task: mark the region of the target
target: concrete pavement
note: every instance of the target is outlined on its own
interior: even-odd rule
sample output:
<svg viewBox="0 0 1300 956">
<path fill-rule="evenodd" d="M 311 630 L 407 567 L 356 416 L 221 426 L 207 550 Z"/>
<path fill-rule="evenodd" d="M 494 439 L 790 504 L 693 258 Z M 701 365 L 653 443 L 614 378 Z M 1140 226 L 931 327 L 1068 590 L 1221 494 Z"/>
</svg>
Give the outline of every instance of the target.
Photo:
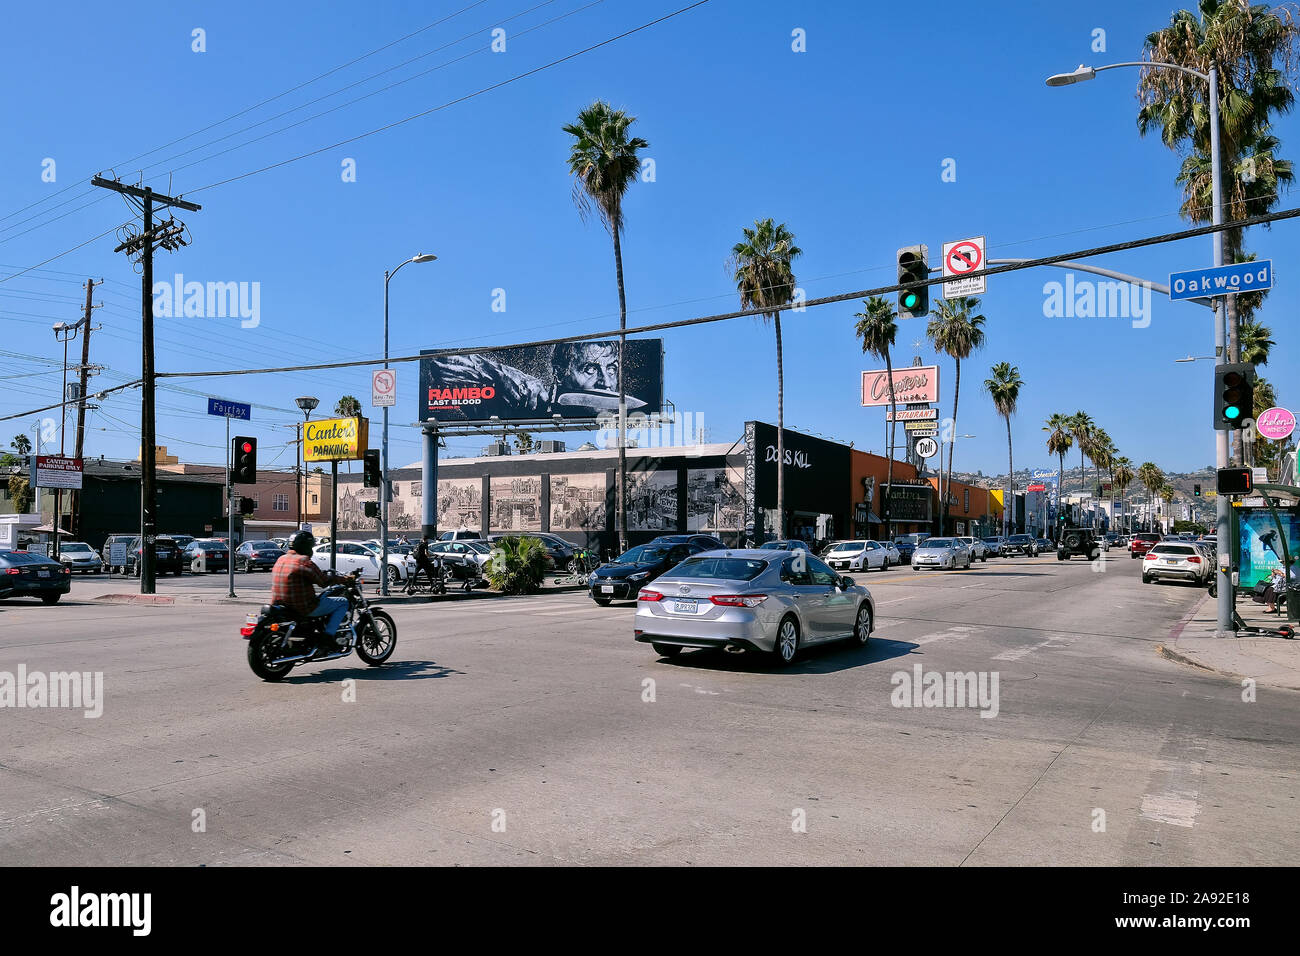
<svg viewBox="0 0 1300 956">
<path fill-rule="evenodd" d="M 894 571 L 857 575 L 878 600 L 879 628 L 868 649 L 815 648 L 787 671 L 748 655 L 689 652 L 670 662 L 632 640 L 632 605 L 597 608 L 583 593 L 393 607 L 400 633 L 392 664 L 371 670 L 352 657 L 296 670 L 283 684 L 260 683 L 248 670 L 238 629 L 243 609 L 211 605 L 164 607 L 0 603 L 0 672 L 86 670 L 104 673 L 104 714 L 91 719 L 70 708 L 0 708 L 0 856 L 12 864 L 608 864 L 1282 865 L 1300 855 L 1295 820 L 1300 696 L 1262 686 L 1248 702 L 1233 680 L 1162 659 L 1155 651 L 1202 596 L 1191 588 L 1145 586 L 1125 560 L 1092 565 L 1042 558 L 997 560 L 957 573 Z M 970 706 L 903 706 L 897 691 L 918 664 L 924 673 L 998 675 L 997 716 Z"/>
<path fill-rule="evenodd" d="M 1194 605 L 1161 645 L 1161 653 L 1171 660 L 1212 671 L 1239 680 L 1247 678 L 1276 687 L 1300 691 L 1300 641 L 1273 636 L 1244 636 L 1222 638 L 1216 637 L 1217 615 L 1215 602 L 1206 596 Z M 1238 611 L 1248 624 L 1275 627 L 1286 623 L 1286 618 L 1259 613 L 1257 608 L 1248 604 L 1249 598 L 1238 598 Z"/>
</svg>

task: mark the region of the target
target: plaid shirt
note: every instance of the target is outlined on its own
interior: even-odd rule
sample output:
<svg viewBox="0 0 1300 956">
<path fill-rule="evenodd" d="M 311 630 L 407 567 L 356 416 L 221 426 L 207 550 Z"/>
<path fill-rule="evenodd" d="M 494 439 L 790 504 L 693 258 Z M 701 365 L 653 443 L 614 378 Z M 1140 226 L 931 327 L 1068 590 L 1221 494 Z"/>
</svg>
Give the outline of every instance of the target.
<svg viewBox="0 0 1300 956">
<path fill-rule="evenodd" d="M 309 556 L 290 551 L 278 559 L 273 569 L 271 599 L 271 604 L 282 604 L 303 615 L 309 614 L 317 608 L 318 600 L 313 584 L 323 587 L 330 583 L 330 574 L 322 570 L 314 564 Z"/>
</svg>

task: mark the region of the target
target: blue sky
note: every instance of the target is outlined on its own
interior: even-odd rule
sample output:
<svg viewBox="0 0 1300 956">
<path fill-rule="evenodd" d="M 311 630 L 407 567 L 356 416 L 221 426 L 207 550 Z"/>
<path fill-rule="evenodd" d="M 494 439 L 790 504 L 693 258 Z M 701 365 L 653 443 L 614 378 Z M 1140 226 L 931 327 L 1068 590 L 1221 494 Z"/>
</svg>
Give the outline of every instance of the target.
<svg viewBox="0 0 1300 956">
<path fill-rule="evenodd" d="M 1049 90 L 1043 77 L 1078 65 L 1138 59 L 1144 34 L 1169 22 L 1170 1 L 988 5 L 971 18 L 905 4 L 719 0 L 548 70 L 375 135 L 224 185 L 202 188 L 444 104 L 671 12 L 685 2 L 554 1 L 506 23 L 506 52 L 490 52 L 491 29 L 542 0 L 454 0 L 436 3 L 221 4 L 191 11 L 166 2 L 66 6 L 56 28 L 43 8 L 22 4 L 8 11 L 0 118 L 0 279 L 66 251 L 130 218 L 122 198 L 87 185 L 102 170 L 201 202 L 203 211 L 184 214 L 193 244 L 157 258 L 155 279 L 260 283 L 260 325 L 245 329 L 236 318 L 159 318 L 159 371 L 260 367 L 381 355 L 383 272 L 419 251 L 438 254 L 439 262 L 405 268 L 390 287 L 393 355 L 431 347 L 492 345 L 617 327 L 617 299 L 609 234 L 579 217 L 571 197 L 564 124 L 597 97 L 630 111 L 655 163 L 655 181 L 635 183 L 627 196 L 624 255 L 630 326 L 738 308 L 726 260 L 743 227 L 769 215 L 789 225 L 804 252 L 795 273 L 809 298 L 892 283 L 895 249 L 924 241 L 936 257 L 943 241 L 986 234 L 991 257 L 1033 257 L 1179 229 L 1178 157 L 1135 129 L 1137 70 L 1111 70 L 1090 83 Z M 1210 312 L 1154 296 L 1149 327 L 1124 318 L 1045 318 L 1043 285 L 1066 274 L 1040 268 L 989 279 L 986 346 L 963 365 L 958 431 L 978 436 L 958 448 L 957 469 L 1006 470 L 1006 430 L 978 386 L 996 361 L 1017 364 L 1025 384 L 1012 429 L 1018 466 L 1049 465 L 1040 425 L 1051 412 L 1087 410 L 1129 457 L 1181 472 L 1212 462 L 1211 363 L 1174 364 L 1175 357 L 1212 354 Z M 85 276 L 101 277 L 91 360 L 108 367 L 92 389 L 137 377 L 139 370 L 139 279 L 110 234 L 0 285 L 0 416 L 58 400 L 60 370 L 26 357 L 62 361 L 49 325 L 78 318 Z M 775 354 L 771 327 L 744 319 L 665 333 L 667 398 L 704 418 L 712 441 L 735 439 L 747 418 L 775 421 Z M 858 406 L 859 372 L 877 366 L 853 335 L 855 301 L 785 317 L 786 425 L 881 451 L 884 413 Z M 291 466 L 294 395 L 370 397 L 368 370 L 176 381 L 159 392 L 158 442 L 190 462 L 224 460 L 224 423 L 204 414 L 206 394 L 253 402 L 263 466 Z M 1248 233 L 1248 249 L 1279 261 L 1281 277 L 1261 316 L 1279 341 L 1267 372 L 1285 405 L 1298 401 L 1281 370 L 1296 367 L 1296 291 L 1285 270 L 1295 224 Z M 87 455 L 135 457 L 140 405 L 135 391 L 109 396 L 89 419 Z M 1209 237 L 1094 259 L 1094 263 L 1164 282 L 1170 271 L 1210 264 Z M 418 460 L 415 367 L 400 367 L 393 464 Z M 468 6 L 446 22 L 194 137 L 189 135 Z M 901 324 L 894 362 L 935 361 L 920 322 Z M 251 130 L 237 131 L 445 45 L 446 49 Z M 440 64 L 434 72 L 273 135 L 264 134 Z M 1299 131 L 1294 115 L 1276 124 L 1283 155 L 1294 159 Z M 951 412 L 952 362 L 944 357 L 942 414 Z M 474 453 L 484 441 L 452 440 L 448 455 Z M 31 427 L 31 418 L 0 423 L 6 437 Z M 191 50 L 193 29 L 205 30 L 206 53 Z M 493 289 L 506 290 L 506 312 L 493 311 Z M 1090 50 L 1096 28 L 1105 31 L 1106 53 Z M 791 50 L 794 29 L 805 31 L 806 53 Z M 942 181 L 945 160 L 955 160 L 956 181 Z M 47 158 L 54 160 L 55 182 L 41 181 Z M 340 173 L 354 159 L 356 182 Z"/>
</svg>

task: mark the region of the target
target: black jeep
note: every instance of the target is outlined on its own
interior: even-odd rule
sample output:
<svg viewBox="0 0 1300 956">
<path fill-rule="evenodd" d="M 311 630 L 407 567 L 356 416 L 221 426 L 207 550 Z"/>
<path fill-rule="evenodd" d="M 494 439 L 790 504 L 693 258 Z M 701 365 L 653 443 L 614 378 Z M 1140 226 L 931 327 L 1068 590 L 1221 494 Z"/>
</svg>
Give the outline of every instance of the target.
<svg viewBox="0 0 1300 956">
<path fill-rule="evenodd" d="M 1090 560 L 1096 560 L 1100 555 L 1101 551 L 1092 529 L 1088 528 L 1066 528 L 1061 533 L 1057 548 L 1057 557 L 1061 562 L 1075 555 L 1085 556 Z"/>
</svg>

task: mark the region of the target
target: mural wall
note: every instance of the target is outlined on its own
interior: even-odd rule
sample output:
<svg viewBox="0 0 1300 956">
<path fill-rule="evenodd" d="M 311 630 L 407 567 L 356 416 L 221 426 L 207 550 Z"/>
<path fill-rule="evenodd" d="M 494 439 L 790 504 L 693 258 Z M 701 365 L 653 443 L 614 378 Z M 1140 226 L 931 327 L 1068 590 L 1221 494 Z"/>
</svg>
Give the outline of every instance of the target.
<svg viewBox="0 0 1300 956">
<path fill-rule="evenodd" d="M 571 531 L 601 532 L 606 529 L 606 477 L 603 472 L 593 473 L 550 476 L 550 527 L 552 532 Z"/>
<path fill-rule="evenodd" d="M 687 531 L 716 533 L 723 531 L 744 532 L 744 469 L 738 465 L 726 468 L 688 469 L 687 474 Z"/>
<path fill-rule="evenodd" d="M 490 479 L 490 532 L 526 531 L 541 531 L 541 478 L 537 476 L 524 477 L 494 477 Z"/>
</svg>

